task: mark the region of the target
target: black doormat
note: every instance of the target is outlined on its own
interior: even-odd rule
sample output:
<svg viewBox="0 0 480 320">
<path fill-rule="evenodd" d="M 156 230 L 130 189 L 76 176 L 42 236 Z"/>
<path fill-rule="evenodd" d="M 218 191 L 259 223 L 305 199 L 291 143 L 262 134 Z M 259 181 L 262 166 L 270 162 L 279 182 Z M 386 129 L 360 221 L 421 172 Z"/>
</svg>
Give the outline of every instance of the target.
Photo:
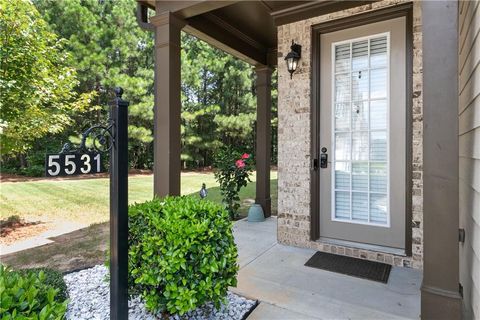
<svg viewBox="0 0 480 320">
<path fill-rule="evenodd" d="M 305 266 L 316 268 L 348 275 L 371 280 L 380 282 L 387 283 L 391 269 L 391 265 L 383 263 L 365 260 L 339 255 L 321 252 L 316 252 L 305 264 Z"/>
</svg>

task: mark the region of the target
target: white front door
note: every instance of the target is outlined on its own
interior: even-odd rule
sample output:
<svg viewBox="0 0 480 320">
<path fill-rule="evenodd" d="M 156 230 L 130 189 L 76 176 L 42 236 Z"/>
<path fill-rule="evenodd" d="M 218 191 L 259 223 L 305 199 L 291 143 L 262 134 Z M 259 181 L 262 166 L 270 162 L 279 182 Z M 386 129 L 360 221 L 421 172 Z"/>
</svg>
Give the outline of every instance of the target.
<svg viewBox="0 0 480 320">
<path fill-rule="evenodd" d="M 402 249 L 405 249 L 406 167 L 406 56 L 405 17 L 390 20 L 321 35 L 320 124 L 320 151 L 329 157 L 326 168 L 320 168 L 320 236 L 329 238 Z"/>
</svg>

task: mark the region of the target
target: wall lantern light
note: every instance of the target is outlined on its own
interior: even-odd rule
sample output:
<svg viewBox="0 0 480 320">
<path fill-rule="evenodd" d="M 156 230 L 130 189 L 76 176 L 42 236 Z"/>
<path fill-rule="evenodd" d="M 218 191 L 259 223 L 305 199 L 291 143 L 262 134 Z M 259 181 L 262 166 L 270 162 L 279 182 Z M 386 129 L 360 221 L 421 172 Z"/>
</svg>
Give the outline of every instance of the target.
<svg viewBox="0 0 480 320">
<path fill-rule="evenodd" d="M 301 57 L 301 45 L 297 44 L 292 40 L 291 51 L 286 55 L 285 59 L 287 66 L 288 71 L 290 74 L 290 78 L 292 79 L 293 74 L 296 70 L 298 65 L 298 62 Z"/>
</svg>

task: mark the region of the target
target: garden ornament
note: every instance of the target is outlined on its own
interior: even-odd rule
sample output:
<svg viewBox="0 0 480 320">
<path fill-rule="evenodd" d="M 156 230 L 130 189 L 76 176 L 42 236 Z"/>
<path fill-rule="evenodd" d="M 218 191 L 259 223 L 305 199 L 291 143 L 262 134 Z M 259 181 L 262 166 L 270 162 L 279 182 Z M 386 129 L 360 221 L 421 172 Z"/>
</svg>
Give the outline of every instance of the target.
<svg viewBox="0 0 480 320">
<path fill-rule="evenodd" d="M 260 204 L 254 204 L 249 208 L 248 215 L 248 222 L 261 222 L 265 220 L 265 218 L 263 210 Z"/>
<path fill-rule="evenodd" d="M 208 192 L 206 188 L 206 184 L 204 183 L 202 183 L 202 186 L 200 191 L 199 194 L 201 198 L 202 199 L 203 199 L 207 196 Z"/>
</svg>

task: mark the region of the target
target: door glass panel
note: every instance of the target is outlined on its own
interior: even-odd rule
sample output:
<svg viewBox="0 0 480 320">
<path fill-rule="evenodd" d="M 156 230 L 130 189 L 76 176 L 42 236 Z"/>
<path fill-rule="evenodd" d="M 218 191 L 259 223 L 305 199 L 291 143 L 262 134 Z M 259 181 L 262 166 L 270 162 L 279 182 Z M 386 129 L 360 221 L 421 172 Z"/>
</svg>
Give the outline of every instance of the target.
<svg viewBox="0 0 480 320">
<path fill-rule="evenodd" d="M 350 74 L 346 73 L 347 74 L 339 74 L 335 76 L 335 88 L 336 92 L 335 97 L 336 102 L 349 102 L 350 100 Z"/>
<path fill-rule="evenodd" d="M 352 151 L 351 160 L 368 160 L 369 147 L 368 138 L 368 132 L 356 132 L 352 133 Z"/>
<path fill-rule="evenodd" d="M 385 100 L 377 100 L 375 101 L 371 101 L 370 106 L 370 129 L 373 130 L 383 130 L 387 128 L 387 101 Z"/>
<path fill-rule="evenodd" d="M 389 71 L 389 34 L 383 34 L 340 43 L 334 45 L 333 98 L 333 114 L 334 148 L 332 161 L 334 166 L 332 184 L 334 194 L 332 208 L 334 213 L 333 218 L 341 221 L 381 225 L 387 225 L 389 220 L 388 213 L 388 175 L 389 169 L 388 148 L 388 115 L 389 101 L 388 93 L 389 81 L 388 77 Z"/>
<path fill-rule="evenodd" d="M 352 102 L 352 131 L 368 130 L 369 128 L 368 117 L 369 117 L 368 110 L 368 100 L 366 101 L 356 101 Z"/>
<path fill-rule="evenodd" d="M 387 195 L 385 194 L 374 194 L 374 193 L 370 195 L 370 221 L 374 223 L 385 224 L 387 223 Z"/>
<path fill-rule="evenodd" d="M 352 190 L 359 191 L 368 191 L 368 187 L 369 183 L 368 181 L 369 179 L 368 175 L 352 175 Z"/>
<path fill-rule="evenodd" d="M 368 161 L 364 162 L 354 162 L 352 165 L 353 172 L 352 173 L 352 190 L 361 191 L 368 191 L 369 183 L 369 165 Z"/>
<path fill-rule="evenodd" d="M 335 72 L 338 73 L 349 72 L 350 70 L 350 45 L 348 42 L 347 44 L 336 46 L 335 51 Z"/>
<path fill-rule="evenodd" d="M 337 189 L 350 190 L 350 163 L 348 162 L 336 162 L 335 165 L 335 188 Z"/>
<path fill-rule="evenodd" d="M 373 161 L 387 161 L 387 135 L 385 131 L 378 131 L 374 132 L 371 132 L 370 135 L 371 139 L 370 140 L 370 159 Z"/>
<path fill-rule="evenodd" d="M 369 162 L 367 161 L 363 161 L 365 162 L 353 162 L 352 166 L 353 172 L 351 172 L 355 175 L 368 175 L 369 171 Z"/>
<path fill-rule="evenodd" d="M 338 160 L 350 160 L 350 133 L 338 133 L 334 136 L 336 136 L 335 141 L 335 159 Z"/>
<path fill-rule="evenodd" d="M 387 164 L 383 162 L 384 163 L 370 163 L 370 190 L 373 192 L 381 192 L 386 193 L 387 191 Z"/>
<path fill-rule="evenodd" d="M 350 193 L 348 192 L 344 192 L 336 191 L 335 194 L 335 217 L 341 219 L 350 219 Z"/>
<path fill-rule="evenodd" d="M 350 103 L 337 103 L 335 109 L 335 130 L 338 131 L 349 131 L 350 129 Z"/>
<path fill-rule="evenodd" d="M 356 101 L 360 100 L 364 100 L 368 99 L 369 88 L 368 75 L 368 70 L 364 70 L 362 71 L 353 72 L 352 75 L 351 79 L 352 93 L 352 100 Z"/>
<path fill-rule="evenodd" d="M 352 194 L 352 219 L 354 220 L 358 220 L 367 222 L 369 217 L 369 213 L 368 206 L 369 208 L 368 199 L 368 193 L 364 193 L 354 192 Z"/>
<path fill-rule="evenodd" d="M 364 41 L 353 42 L 352 47 L 352 69 L 354 70 L 367 69 L 368 67 L 368 60 L 369 58 L 368 53 L 369 47 L 368 40 L 362 40 Z"/>
<path fill-rule="evenodd" d="M 371 78 L 370 79 L 370 98 L 372 99 L 385 98 L 387 97 L 387 69 L 376 69 L 370 71 Z"/>
<path fill-rule="evenodd" d="M 371 41 L 370 42 L 370 64 L 371 68 L 375 68 L 384 67 L 387 65 L 388 56 L 387 58 L 387 36 L 369 40 Z"/>
</svg>

